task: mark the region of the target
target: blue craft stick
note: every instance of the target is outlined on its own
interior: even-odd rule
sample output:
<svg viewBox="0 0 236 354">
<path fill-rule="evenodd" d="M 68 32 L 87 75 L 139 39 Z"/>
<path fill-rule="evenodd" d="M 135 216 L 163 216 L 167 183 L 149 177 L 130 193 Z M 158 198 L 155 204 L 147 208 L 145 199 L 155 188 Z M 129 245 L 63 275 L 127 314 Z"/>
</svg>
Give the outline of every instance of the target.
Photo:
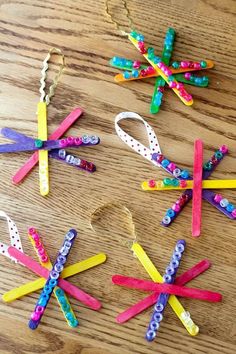
<svg viewBox="0 0 236 354">
<path fill-rule="evenodd" d="M 156 336 L 158 329 L 163 318 L 163 314 L 168 301 L 170 295 L 165 293 L 160 293 L 156 302 L 152 316 L 146 333 L 146 339 L 149 341 L 153 341 Z M 173 284 L 178 270 L 183 253 L 185 249 L 186 244 L 185 240 L 178 240 L 175 247 L 171 260 L 167 268 L 163 277 L 164 283 Z"/>
</svg>

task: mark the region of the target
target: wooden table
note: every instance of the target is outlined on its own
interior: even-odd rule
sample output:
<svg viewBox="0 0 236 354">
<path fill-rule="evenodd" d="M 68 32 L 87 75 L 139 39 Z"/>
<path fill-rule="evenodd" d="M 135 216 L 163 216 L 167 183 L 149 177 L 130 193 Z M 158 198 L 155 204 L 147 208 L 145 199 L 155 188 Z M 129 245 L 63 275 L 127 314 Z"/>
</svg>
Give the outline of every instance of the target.
<svg viewBox="0 0 236 354">
<path fill-rule="evenodd" d="M 116 70 L 108 66 L 108 60 L 115 55 L 136 59 L 137 52 L 125 37 L 121 37 L 104 12 L 104 1 L 26 0 L 18 1 L 0 0 L 0 83 L 1 127 L 7 126 L 32 136 L 37 135 L 36 105 L 39 99 L 39 84 L 41 65 L 49 48 L 55 46 L 62 49 L 66 56 L 67 65 L 50 106 L 48 121 L 49 132 L 53 131 L 64 117 L 78 105 L 86 112 L 70 131 L 71 135 L 94 133 L 101 137 L 102 145 L 89 149 L 81 149 L 80 155 L 95 162 L 97 166 L 97 173 L 90 175 L 50 160 L 51 192 L 45 199 L 39 195 L 37 167 L 20 187 L 12 185 L 11 177 L 27 158 L 30 153 L 2 155 L 0 161 L 0 208 L 9 214 L 18 226 L 26 254 L 36 257 L 27 238 L 27 227 L 34 225 L 40 232 L 53 260 L 69 227 L 77 227 L 79 234 L 69 260 L 71 264 L 100 252 L 107 253 L 107 263 L 73 277 L 69 280 L 99 299 L 104 303 L 100 312 L 93 312 L 71 298 L 71 302 L 80 321 L 79 329 L 71 329 L 66 325 L 54 297 L 51 301 L 39 329 L 33 332 L 27 329 L 27 321 L 39 294 L 35 293 L 9 304 L 0 303 L 0 353 L 144 353 L 218 353 L 231 354 L 236 352 L 236 336 L 235 267 L 236 253 L 235 222 L 229 220 L 207 203 L 203 202 L 202 234 L 198 240 L 191 238 L 191 202 L 171 228 L 164 228 L 159 225 L 164 213 L 180 192 L 144 193 L 140 188 L 140 181 L 154 177 L 159 179 L 167 176 L 131 150 L 117 137 L 114 127 L 114 115 L 126 110 L 138 112 L 153 126 L 166 156 L 192 171 L 194 140 L 199 137 L 204 141 L 204 155 L 205 161 L 220 144 L 227 144 L 231 151 L 214 173 L 214 178 L 236 178 L 235 77 L 235 1 L 158 1 L 127 1 L 136 29 L 145 34 L 146 40 L 160 53 L 166 30 L 170 25 L 177 30 L 174 58 L 201 59 L 205 58 L 214 60 L 215 68 L 209 72 L 210 84 L 208 89 L 189 87 L 195 101 L 192 107 L 185 107 L 172 92 L 166 92 L 161 112 L 157 115 L 148 114 L 154 79 L 118 85 L 112 80 Z M 198 337 L 190 337 L 168 305 L 157 339 L 152 343 L 146 343 L 144 336 L 151 313 L 150 309 L 124 325 L 117 324 L 115 320 L 117 314 L 143 297 L 139 291 L 130 291 L 111 284 L 111 276 L 116 273 L 149 279 L 147 274 L 128 248 L 119 243 L 119 238 L 128 239 L 131 228 L 121 209 L 107 207 L 93 225 L 95 232 L 90 227 L 91 213 L 98 207 L 109 202 L 120 203 L 129 208 L 133 215 L 138 239 L 161 273 L 165 270 L 177 239 L 184 238 L 187 242 L 187 250 L 182 262 L 180 273 L 203 258 L 211 259 L 212 267 L 192 282 L 191 286 L 222 292 L 223 303 L 213 304 L 187 299 L 181 301 L 200 328 Z M 30 271 L 1 257 L 0 266 L 1 294 L 25 282 L 37 278 Z M 145 142 L 146 137 L 142 125 L 128 122 L 124 127 Z M 121 2 L 113 0 L 110 11 L 116 11 L 116 17 L 127 23 Z M 6 224 L 1 220 L 0 238 L 8 243 Z M 228 190 L 223 194 L 236 204 L 236 192 Z"/>
</svg>

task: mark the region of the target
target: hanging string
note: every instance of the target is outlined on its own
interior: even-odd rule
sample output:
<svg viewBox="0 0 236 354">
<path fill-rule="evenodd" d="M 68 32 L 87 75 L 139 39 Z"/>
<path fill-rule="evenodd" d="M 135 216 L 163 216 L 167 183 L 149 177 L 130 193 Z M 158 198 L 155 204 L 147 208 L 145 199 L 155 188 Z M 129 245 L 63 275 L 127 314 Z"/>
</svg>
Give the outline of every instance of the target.
<svg viewBox="0 0 236 354">
<path fill-rule="evenodd" d="M 40 84 L 41 84 L 39 91 L 41 95 L 40 98 L 40 102 L 44 102 L 48 105 L 50 102 L 51 97 L 53 96 L 60 77 L 62 73 L 65 66 L 65 58 L 60 49 L 56 48 L 51 48 L 44 61 L 43 62 L 43 67 L 41 71 L 42 76 L 40 80 Z M 59 68 L 59 70 L 52 82 L 51 86 L 49 87 L 49 91 L 47 95 L 45 91 L 47 75 L 47 71 L 49 67 L 48 63 L 50 59 L 52 54 L 56 54 L 60 56 L 62 60 L 62 62 Z"/>
<path fill-rule="evenodd" d="M 127 36 L 129 33 L 125 31 L 119 23 L 115 20 L 114 21 L 114 17 L 109 8 L 109 4 L 111 1 L 109 0 L 105 0 L 105 10 L 106 14 L 110 19 L 110 21 L 114 24 L 116 28 L 122 35 Z M 129 31 L 130 32 L 134 30 L 134 25 L 133 21 L 131 17 L 130 11 L 127 5 L 127 1 L 125 0 L 121 0 L 121 1 L 126 13 L 126 17 L 128 21 Z"/>
</svg>

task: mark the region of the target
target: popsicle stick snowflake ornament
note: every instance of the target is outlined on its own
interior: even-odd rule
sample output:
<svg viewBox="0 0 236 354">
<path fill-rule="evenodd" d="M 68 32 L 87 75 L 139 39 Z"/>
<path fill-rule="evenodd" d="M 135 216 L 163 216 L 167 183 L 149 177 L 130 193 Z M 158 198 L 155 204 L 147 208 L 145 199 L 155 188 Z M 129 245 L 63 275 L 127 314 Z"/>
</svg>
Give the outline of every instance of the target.
<svg viewBox="0 0 236 354">
<path fill-rule="evenodd" d="M 66 259 L 70 249 L 72 242 L 77 234 L 75 230 L 69 230 L 65 237 L 63 245 L 53 266 L 50 261 L 48 254 L 37 231 L 33 228 L 29 229 L 28 234 L 32 244 L 36 252 L 40 262 L 39 264 L 23 253 L 20 236 L 14 222 L 2 211 L 0 216 L 6 218 L 9 226 L 11 246 L 0 242 L 0 253 L 6 257 L 25 266 L 30 269 L 35 273 L 40 276 L 37 280 L 30 282 L 9 291 L 2 295 L 3 302 L 10 302 L 43 288 L 39 301 L 36 306 L 31 318 L 32 321 L 29 325 L 31 329 L 37 328 L 52 293 L 54 293 L 64 317 L 70 327 L 75 327 L 79 324 L 68 298 L 66 293 L 90 308 L 94 310 L 99 310 L 102 303 L 84 291 L 64 280 L 66 278 L 94 267 L 106 261 L 106 255 L 102 253 L 96 255 L 85 260 L 66 267 L 65 266 Z"/>
<path fill-rule="evenodd" d="M 213 302 L 221 301 L 221 295 L 213 292 L 199 289 L 185 287 L 184 285 L 202 273 L 210 267 L 210 262 L 205 259 L 198 263 L 178 277 L 172 281 L 172 275 L 176 273 L 186 245 L 184 240 L 179 240 L 176 246 L 170 263 L 166 270 L 166 274 L 163 278 L 154 265 L 138 241 L 132 214 L 127 207 L 119 203 L 111 202 L 98 207 L 92 214 L 91 221 L 91 228 L 95 231 L 93 226 L 96 219 L 100 222 L 103 218 L 107 227 L 107 222 L 111 221 L 113 226 L 114 224 L 109 215 L 102 213 L 105 208 L 113 208 L 116 213 L 122 211 L 125 215 L 126 221 L 129 225 L 130 238 L 127 238 L 127 231 L 125 231 L 125 238 L 121 237 L 121 231 L 117 226 L 117 234 L 112 231 L 112 238 L 116 238 L 121 245 L 127 246 L 135 257 L 140 262 L 151 278 L 152 282 L 145 280 L 119 275 L 115 275 L 111 278 L 113 283 L 124 287 L 146 291 L 152 291 L 152 293 L 117 316 L 117 323 L 123 323 L 138 315 L 146 309 L 156 304 L 161 293 L 165 300 L 165 304 L 169 304 L 190 335 L 194 336 L 198 334 L 199 328 L 193 321 L 189 312 L 186 311 L 176 296 L 181 296 Z M 164 315 L 160 314 L 159 323 Z M 154 324 L 152 325 L 157 329 L 158 325 Z M 158 315 L 155 315 L 155 322 L 156 320 Z M 164 312 L 164 305 L 161 311 Z M 122 227 L 124 227 L 124 222 L 122 222 Z"/>
<path fill-rule="evenodd" d="M 47 109 L 65 65 L 64 56 L 59 48 L 51 48 L 43 63 L 43 68 L 41 72 L 42 76 L 40 81 L 41 85 L 39 90 L 41 94 L 37 112 L 38 120 L 38 138 L 34 139 L 21 133 L 15 131 L 9 128 L 2 128 L 1 132 L 3 136 L 14 141 L 14 144 L 4 144 L 0 145 L 0 153 L 5 153 L 27 151 L 35 151 L 29 160 L 17 171 L 11 180 L 15 184 L 20 184 L 38 162 L 39 164 L 39 178 L 40 194 L 46 196 L 49 192 L 49 165 L 48 163 L 49 157 L 68 164 L 76 168 L 85 170 L 92 173 L 96 170 L 96 166 L 92 163 L 71 154 L 65 150 L 70 147 L 76 148 L 86 146 L 93 146 L 100 143 L 100 139 L 96 136 L 83 135 L 82 137 L 74 137 L 70 136 L 66 138 L 60 139 L 64 134 L 81 115 L 84 112 L 78 107 L 65 118 L 54 132 L 48 138 L 47 129 Z M 47 76 L 47 72 L 49 67 L 48 62 L 52 54 L 58 54 L 62 59 L 62 64 L 49 89 L 48 95 L 45 90 Z"/>
<path fill-rule="evenodd" d="M 172 207 L 168 209 L 162 221 L 162 226 L 170 226 L 181 212 L 185 205 L 192 199 L 194 187 L 194 182 L 189 172 L 189 171 L 180 168 L 173 162 L 168 159 L 162 154 L 159 142 L 155 133 L 151 126 L 140 116 L 133 112 L 122 112 L 115 117 L 115 127 L 117 135 L 130 147 L 136 152 L 146 159 L 153 163 L 156 167 L 160 167 L 173 176 L 173 179 L 167 178 L 162 181 L 149 180 L 142 183 L 142 190 L 148 191 L 178 189 L 186 189 L 182 196 L 174 203 Z M 202 194 L 202 198 L 207 201 L 230 219 L 236 219 L 236 207 L 226 199 L 210 190 L 212 188 L 236 188 L 236 180 L 225 180 L 221 181 L 207 180 L 212 173 L 228 152 L 228 148 L 224 145 L 217 149 L 214 154 L 203 166 L 202 175 L 202 179 L 200 183 L 198 181 L 198 186 L 203 187 Z M 147 133 L 149 143 L 149 147 L 147 147 L 132 137 L 119 126 L 119 122 L 125 119 L 132 119 L 143 123 Z M 193 231 L 194 236 L 199 236 L 200 230 L 197 232 Z"/>
<path fill-rule="evenodd" d="M 175 61 L 170 65 L 170 60 L 173 53 L 174 42 L 176 34 L 174 28 L 169 28 L 166 33 L 161 57 L 156 56 L 155 53 L 154 48 L 150 47 L 146 48 L 144 41 L 144 36 L 134 31 L 128 34 L 128 38 L 150 65 L 143 64 L 138 60 L 133 61 L 128 59 L 115 56 L 110 61 L 111 66 L 124 70 L 124 72 L 115 76 L 115 82 L 123 82 L 153 77 L 156 77 L 154 89 L 150 109 L 151 114 L 159 112 L 165 88 L 168 87 L 174 91 L 184 104 L 188 105 L 192 105 L 193 101 L 192 96 L 188 93 L 184 87 L 184 83 L 191 85 L 202 87 L 208 87 L 209 80 L 207 76 L 200 77 L 191 73 L 212 68 L 214 65 L 212 61 L 208 60 L 195 61 L 183 60 L 179 62 Z"/>
</svg>

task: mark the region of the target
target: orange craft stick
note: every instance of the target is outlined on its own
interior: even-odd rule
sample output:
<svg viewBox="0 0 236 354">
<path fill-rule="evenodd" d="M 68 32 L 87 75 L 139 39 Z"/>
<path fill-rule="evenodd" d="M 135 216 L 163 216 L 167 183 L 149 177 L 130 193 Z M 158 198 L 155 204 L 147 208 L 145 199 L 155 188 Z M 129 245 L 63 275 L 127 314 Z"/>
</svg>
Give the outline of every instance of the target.
<svg viewBox="0 0 236 354">
<path fill-rule="evenodd" d="M 78 108 L 77 108 L 71 112 L 61 123 L 55 131 L 49 136 L 48 140 L 50 140 L 59 139 L 73 124 L 82 114 L 83 113 L 82 109 Z M 26 162 L 16 173 L 12 178 L 12 183 L 15 184 L 19 184 L 33 168 L 37 164 L 39 160 L 39 155 L 37 150 Z"/>
<path fill-rule="evenodd" d="M 196 237 L 200 236 L 201 226 L 201 217 L 202 195 L 202 175 L 203 153 L 203 144 L 202 140 L 199 139 L 194 142 L 194 150 L 193 183 L 193 190 L 192 217 L 192 236 Z"/>
</svg>

